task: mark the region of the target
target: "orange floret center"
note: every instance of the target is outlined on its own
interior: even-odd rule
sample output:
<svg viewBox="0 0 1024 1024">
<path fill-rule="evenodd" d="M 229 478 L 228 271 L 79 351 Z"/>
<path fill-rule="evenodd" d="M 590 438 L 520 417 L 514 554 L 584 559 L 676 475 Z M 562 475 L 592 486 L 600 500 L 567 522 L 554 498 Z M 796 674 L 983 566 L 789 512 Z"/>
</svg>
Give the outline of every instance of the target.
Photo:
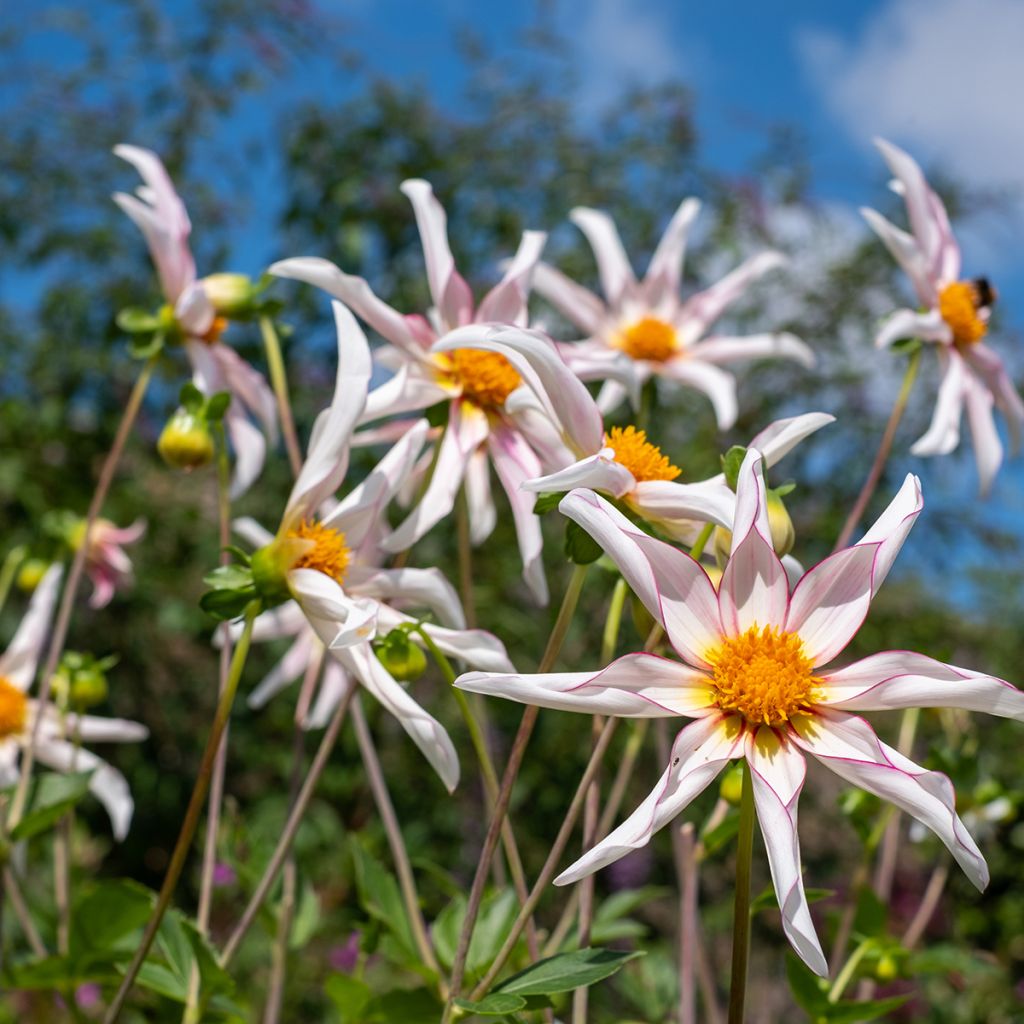
<svg viewBox="0 0 1024 1024">
<path fill-rule="evenodd" d="M 470 348 L 454 349 L 449 353 L 453 376 L 461 386 L 463 395 L 482 407 L 501 407 L 509 396 L 521 383 L 520 375 L 503 355 L 494 352 Z"/>
<path fill-rule="evenodd" d="M 662 454 L 661 449 L 647 440 L 646 432 L 631 425 L 623 428 L 613 427 L 605 434 L 605 444 L 615 450 L 615 461 L 629 470 L 638 482 L 660 480 L 670 481 L 676 479 L 681 473 L 681 469 L 671 463 L 668 457 Z"/>
<path fill-rule="evenodd" d="M 621 349 L 633 359 L 662 362 L 675 355 L 679 348 L 677 332 L 671 324 L 653 317 L 645 317 L 621 331 L 618 336 L 616 346 Z"/>
<path fill-rule="evenodd" d="M 813 665 L 804 652 L 802 641 L 795 633 L 780 632 L 769 626 L 759 628 L 755 625 L 739 636 L 725 639 L 705 656 L 713 668 L 712 685 L 720 708 L 727 712 L 738 712 L 752 725 L 782 726 L 794 716 L 811 710 L 816 701 L 820 680 L 813 675 Z"/>
<path fill-rule="evenodd" d="M 958 281 L 945 286 L 939 295 L 938 302 L 940 315 L 950 328 L 956 343 L 962 345 L 972 345 L 981 340 L 987 332 L 988 324 L 978 313 L 982 303 L 977 285 L 970 281 Z"/>
<path fill-rule="evenodd" d="M 23 733 L 26 724 L 28 705 L 28 701 L 24 693 L 5 678 L 0 677 L 0 740 Z"/>
<path fill-rule="evenodd" d="M 229 323 L 228 318 L 221 316 L 215 316 L 210 327 L 205 334 L 201 335 L 199 339 L 209 345 L 213 345 L 220 341 L 221 336 L 227 328 Z"/>
<path fill-rule="evenodd" d="M 313 520 L 302 520 L 297 526 L 288 531 L 288 538 L 310 542 L 310 545 L 297 561 L 291 565 L 289 569 L 309 568 L 319 571 L 331 577 L 340 584 L 343 580 L 350 560 L 350 553 L 344 533 Z"/>
</svg>

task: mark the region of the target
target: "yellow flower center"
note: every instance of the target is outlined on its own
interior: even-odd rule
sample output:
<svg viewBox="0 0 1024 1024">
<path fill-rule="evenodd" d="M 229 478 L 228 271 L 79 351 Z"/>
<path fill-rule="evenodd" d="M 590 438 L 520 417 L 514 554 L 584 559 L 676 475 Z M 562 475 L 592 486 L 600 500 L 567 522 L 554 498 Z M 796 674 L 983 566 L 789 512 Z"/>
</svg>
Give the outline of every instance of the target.
<svg viewBox="0 0 1024 1024">
<path fill-rule="evenodd" d="M 208 345 L 213 345 L 219 342 L 222 335 L 228 326 L 229 321 L 226 317 L 218 315 L 214 317 L 210 327 L 205 334 L 199 336 L 199 339 Z"/>
<path fill-rule="evenodd" d="M 793 716 L 810 710 L 816 701 L 819 681 L 813 674 L 813 664 L 804 653 L 802 641 L 796 634 L 781 632 L 770 626 L 759 628 L 755 625 L 739 636 L 725 639 L 704 657 L 713 667 L 712 685 L 718 706 L 724 711 L 740 713 L 752 725 L 780 726 Z"/>
<path fill-rule="evenodd" d="M 977 284 L 970 281 L 958 281 L 948 285 L 941 291 L 938 301 L 940 314 L 951 330 L 956 343 L 962 345 L 971 345 L 981 340 L 987 332 L 987 322 L 978 315 L 979 308 L 983 305 Z"/>
<path fill-rule="evenodd" d="M 452 374 L 462 389 L 463 395 L 482 407 L 501 407 L 508 397 L 522 382 L 518 373 L 504 356 L 498 353 L 478 349 L 464 348 L 449 352 Z"/>
<path fill-rule="evenodd" d="M 680 475 L 681 469 L 671 463 L 668 457 L 662 454 L 660 448 L 647 441 L 646 432 L 631 425 L 623 428 L 613 427 L 605 434 L 605 444 L 615 450 L 615 461 L 629 470 L 638 482 L 643 481 L 661 480 L 672 481 Z"/>
<path fill-rule="evenodd" d="M 350 553 L 344 533 L 313 520 L 302 520 L 297 526 L 288 531 L 288 538 L 310 542 L 305 551 L 289 569 L 309 568 L 319 571 L 341 583 L 350 561 Z"/>
<path fill-rule="evenodd" d="M 679 347 L 678 337 L 675 328 L 665 321 L 652 317 L 644 317 L 620 332 L 616 340 L 616 347 L 620 348 L 633 359 L 662 362 L 675 355 Z"/>
<path fill-rule="evenodd" d="M 6 679 L 0 676 L 0 741 L 19 734 L 24 731 L 27 716 L 28 702 L 25 694 Z"/>
</svg>

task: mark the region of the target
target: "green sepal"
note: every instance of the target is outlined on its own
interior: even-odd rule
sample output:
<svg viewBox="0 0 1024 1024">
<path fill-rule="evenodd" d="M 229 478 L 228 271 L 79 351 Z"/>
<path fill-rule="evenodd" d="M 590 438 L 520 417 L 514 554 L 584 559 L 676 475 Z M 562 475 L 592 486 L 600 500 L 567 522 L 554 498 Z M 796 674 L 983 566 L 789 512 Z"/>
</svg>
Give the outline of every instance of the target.
<svg viewBox="0 0 1024 1024">
<path fill-rule="evenodd" d="M 135 335 L 130 338 L 128 344 L 129 355 L 137 359 L 148 359 L 158 354 L 164 347 L 166 340 L 166 335 L 164 331 L 160 330 L 151 334 L 143 335 Z"/>
<path fill-rule="evenodd" d="M 440 428 L 447 426 L 449 418 L 451 402 L 446 399 L 431 406 L 424 410 L 424 415 L 431 427 Z"/>
<path fill-rule="evenodd" d="M 159 329 L 162 325 L 161 317 L 141 307 L 126 307 L 118 312 L 115 318 L 116 325 L 127 334 L 151 334 Z"/>
<path fill-rule="evenodd" d="M 253 574 L 248 565 L 229 564 L 217 567 L 206 574 L 203 578 L 203 582 L 212 589 L 218 591 L 230 590 L 234 591 L 254 588 Z"/>
<path fill-rule="evenodd" d="M 208 591 L 201 596 L 199 603 L 201 609 L 219 620 L 229 620 L 234 619 L 242 615 L 248 605 L 257 598 L 256 588 L 254 586 L 239 590 L 222 589 Z"/>
<path fill-rule="evenodd" d="M 734 491 L 737 489 L 738 475 L 747 451 L 744 446 L 734 445 L 721 457 L 721 465 L 728 486 Z"/>
<path fill-rule="evenodd" d="M 206 404 L 205 414 L 208 420 L 214 422 L 220 422 L 226 413 L 230 405 L 232 398 L 230 392 L 224 391 L 216 393 L 210 397 Z"/>
</svg>

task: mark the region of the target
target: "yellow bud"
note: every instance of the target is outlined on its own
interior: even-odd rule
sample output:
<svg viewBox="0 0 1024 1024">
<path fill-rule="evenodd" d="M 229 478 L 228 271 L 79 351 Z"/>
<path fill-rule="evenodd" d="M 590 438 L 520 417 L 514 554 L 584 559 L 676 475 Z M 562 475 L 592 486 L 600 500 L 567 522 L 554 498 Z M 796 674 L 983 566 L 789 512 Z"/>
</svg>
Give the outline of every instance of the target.
<svg viewBox="0 0 1024 1024">
<path fill-rule="evenodd" d="M 376 648 L 376 654 L 380 662 L 397 681 L 411 681 L 417 679 L 426 670 L 427 664 L 425 653 L 400 630 L 395 630 L 385 638 L 384 642 Z"/>
<path fill-rule="evenodd" d="M 899 976 L 899 966 L 894 957 L 888 954 L 884 954 L 879 960 L 875 970 L 875 975 L 877 979 L 884 982 L 893 980 Z"/>
<path fill-rule="evenodd" d="M 741 803 L 743 780 L 743 773 L 742 766 L 738 764 L 732 767 L 724 774 L 720 787 L 720 797 L 733 806 L 737 806 Z"/>
<path fill-rule="evenodd" d="M 18 571 L 16 582 L 19 589 L 26 593 L 32 593 L 39 584 L 49 567 L 49 563 L 43 559 L 29 558 L 24 561 Z"/>
<path fill-rule="evenodd" d="M 213 306 L 216 314 L 230 318 L 249 313 L 255 294 L 255 289 L 250 279 L 245 275 L 237 273 L 217 273 L 208 276 L 200 282 L 207 297 Z"/>
<path fill-rule="evenodd" d="M 171 417 L 162 431 L 157 443 L 157 450 L 166 464 L 171 467 L 188 471 L 209 464 L 214 457 L 214 442 L 205 420 L 181 407 Z"/>
<path fill-rule="evenodd" d="M 773 546 L 777 554 L 781 557 L 789 553 L 792 549 L 795 542 L 795 531 L 792 521 L 781 497 L 773 491 L 769 491 L 767 497 L 767 506 L 769 523 Z"/>
</svg>

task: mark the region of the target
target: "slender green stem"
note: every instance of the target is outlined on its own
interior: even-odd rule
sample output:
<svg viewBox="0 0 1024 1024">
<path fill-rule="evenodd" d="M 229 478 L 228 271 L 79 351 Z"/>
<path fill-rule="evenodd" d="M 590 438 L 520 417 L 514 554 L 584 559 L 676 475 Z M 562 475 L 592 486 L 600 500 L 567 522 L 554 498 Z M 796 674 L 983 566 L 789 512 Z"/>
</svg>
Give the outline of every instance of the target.
<svg viewBox="0 0 1024 1024">
<path fill-rule="evenodd" d="M 828 1002 L 833 1004 L 838 1003 L 843 993 L 853 978 L 859 965 L 873 944 L 873 939 L 865 939 L 855 949 L 836 978 L 828 993 Z"/>
<path fill-rule="evenodd" d="M 211 779 L 213 766 L 229 718 L 248 653 L 255 619 L 260 607 L 254 601 L 246 610 L 243 630 L 233 653 L 227 683 L 218 700 L 213 723 L 190 800 L 155 907 L 139 945 L 104 1019 L 104 1024 L 112 1024 L 119 1018 L 130 990 L 154 941 L 163 918 L 171 902 L 174 891 L 183 869 L 200 819 Z"/>
<path fill-rule="evenodd" d="M 882 472 L 891 450 L 897 429 L 904 413 L 917 373 L 921 357 L 922 348 L 918 347 L 910 355 L 899 392 L 868 475 L 840 533 L 835 546 L 835 551 L 845 547 L 864 513 L 881 477 Z"/>
<path fill-rule="evenodd" d="M 91 533 L 106 498 L 116 470 L 157 364 L 159 354 L 154 354 L 144 364 L 132 388 L 110 450 L 105 459 L 88 509 L 81 543 L 75 552 L 62 595 L 41 675 L 41 682 L 37 700 L 40 707 L 44 707 L 50 699 L 53 676 L 63 652 L 75 600 L 84 571 L 91 542 Z M 7 834 L 14 829 L 23 815 L 41 727 L 47 716 L 36 714 L 29 742 L 22 750 L 19 779 L 5 825 Z"/>
<path fill-rule="evenodd" d="M 874 881 L 874 892 L 883 903 L 887 901 L 891 892 L 898 856 L 900 832 L 900 814 L 894 811 L 888 823 L 881 841 L 878 863 Z M 902 713 L 897 743 L 897 751 L 904 756 L 910 756 L 921 717 L 921 708 L 908 708 Z"/>
<path fill-rule="evenodd" d="M 260 326 L 273 390 L 276 398 L 281 429 L 290 465 L 294 476 L 300 472 L 303 461 L 291 407 L 285 365 L 277 332 L 270 317 L 260 317 Z"/>
<path fill-rule="evenodd" d="M 614 587 L 602 635 L 601 664 L 606 665 L 613 659 L 617 645 L 624 605 L 628 590 L 628 585 L 623 577 L 619 576 Z"/>
<path fill-rule="evenodd" d="M 21 928 L 25 938 L 36 957 L 42 958 L 47 956 L 47 950 L 36 929 L 20 888 L 17 878 L 11 866 L 3 867 L 3 888 Z"/>
<path fill-rule="evenodd" d="M 499 833 L 507 812 L 513 786 L 538 714 L 538 707 L 529 704 L 524 712 L 512 746 L 471 888 L 453 963 L 449 996 L 443 1013 L 442 1024 L 451 1020 L 455 999 L 460 992 L 470 942 L 482 899 L 487 875 L 497 844 Z M 557 659 L 572 621 L 586 574 L 587 565 L 575 565 L 564 595 L 562 603 L 538 669 L 539 673 L 548 672 Z"/>
<path fill-rule="evenodd" d="M 27 548 L 23 545 L 19 545 L 9 551 L 0 568 L 0 611 L 2 611 L 18 571 L 27 554 Z"/>
<path fill-rule="evenodd" d="M 456 503 L 456 521 L 458 556 L 459 588 L 467 625 L 471 629 L 476 626 L 476 607 L 475 603 L 472 548 L 468 503 L 465 484 L 459 490 Z"/>
<path fill-rule="evenodd" d="M 728 1024 L 743 1024 L 750 943 L 751 918 L 750 903 L 753 839 L 755 813 L 751 775 L 749 766 L 744 759 L 737 852 L 731 980 L 728 1013 Z"/>
<path fill-rule="evenodd" d="M 702 529 L 690 550 L 690 557 L 697 561 L 699 561 L 710 538 L 716 525 L 712 523 L 707 523 Z"/>
</svg>

